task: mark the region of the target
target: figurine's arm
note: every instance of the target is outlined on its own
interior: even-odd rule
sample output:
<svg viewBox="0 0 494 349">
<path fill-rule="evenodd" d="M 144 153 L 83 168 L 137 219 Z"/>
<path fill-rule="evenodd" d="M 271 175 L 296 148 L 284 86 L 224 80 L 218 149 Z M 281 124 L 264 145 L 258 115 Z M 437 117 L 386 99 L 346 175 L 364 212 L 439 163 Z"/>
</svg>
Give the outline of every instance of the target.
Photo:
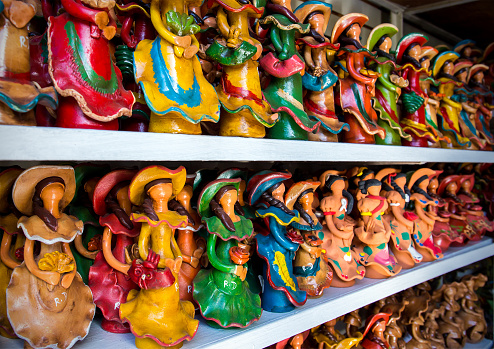
<svg viewBox="0 0 494 349">
<path fill-rule="evenodd" d="M 13 269 L 18 266 L 21 264 L 17 262 L 10 256 L 10 249 L 12 241 L 12 236 L 4 231 L 3 235 L 0 250 L 0 257 L 2 261 L 8 268 Z"/>
<path fill-rule="evenodd" d="M 174 236 L 174 234 L 172 234 L 171 237 L 171 248 L 176 259 L 177 258 L 183 258 L 182 254 Z"/>
<path fill-rule="evenodd" d="M 60 282 L 61 286 L 65 288 L 69 288 L 77 272 L 76 263 L 76 262 L 72 253 L 70 247 L 69 243 L 64 243 L 62 244 L 63 252 L 66 254 L 71 257 L 74 263 L 74 268 L 71 272 L 63 274 Z"/>
<path fill-rule="evenodd" d="M 281 40 L 280 34 L 278 28 L 274 27 L 270 29 L 270 37 L 274 47 L 277 52 L 282 52 L 283 48 L 283 44 Z"/>
<path fill-rule="evenodd" d="M 391 91 L 396 92 L 399 87 L 395 85 L 389 80 L 389 75 L 388 78 L 385 78 L 383 72 L 383 68 L 382 66 L 378 64 L 376 68 L 376 71 L 381 74 L 380 75 L 378 78 L 378 81 L 387 89 Z"/>
<path fill-rule="evenodd" d="M 216 247 L 217 235 L 213 234 L 210 234 L 207 244 L 208 252 L 208 257 L 210 262 L 213 267 L 225 273 L 229 273 L 237 275 L 241 277 L 242 274 L 245 275 L 245 272 L 242 271 L 245 269 L 242 265 L 226 264 L 219 260 L 216 254 Z M 243 281 L 245 278 L 245 276 L 244 277 Z"/>
<path fill-rule="evenodd" d="M 224 38 L 227 39 L 229 38 L 230 29 L 230 25 L 229 25 L 227 16 L 223 8 L 220 8 L 217 12 L 217 18 L 216 16 L 217 26 L 218 28 Z"/>
<path fill-rule="evenodd" d="M 355 62 L 354 58 L 355 54 L 351 53 L 347 53 L 347 69 L 350 75 L 356 80 L 362 83 L 367 85 L 371 85 L 375 82 L 374 78 L 367 77 L 361 74 L 355 70 L 355 65 L 354 67 Z"/>
<path fill-rule="evenodd" d="M 111 230 L 107 227 L 105 227 L 102 240 L 102 248 L 103 254 L 107 263 L 113 268 L 118 271 L 126 275 L 127 275 L 129 268 L 130 270 L 130 265 L 121 262 L 116 259 L 113 254 L 111 248 L 111 244 L 112 234 Z M 146 253 L 147 255 L 147 250 Z"/>
<path fill-rule="evenodd" d="M 76 249 L 83 257 L 94 260 L 95 259 L 98 252 L 99 251 L 94 251 L 92 252 L 86 249 L 82 241 L 82 236 L 78 234 L 75 238 L 74 243 Z"/>
<path fill-rule="evenodd" d="M 97 25 L 102 30 L 109 22 L 109 17 L 107 12 L 103 10 L 97 10 L 90 8 L 78 3 L 74 0 L 61 0 L 63 6 L 66 11 L 71 15 L 79 19 L 87 21 Z"/>
<path fill-rule="evenodd" d="M 178 51 L 181 57 L 184 48 L 188 48 L 191 44 L 191 36 L 179 36 L 173 33 L 166 28 L 162 21 L 160 10 L 160 0 L 153 0 L 151 4 L 151 8 L 150 10 L 152 23 L 155 28 L 157 32 L 160 36 L 171 44 L 179 46 L 174 48 L 176 55 Z"/>
<path fill-rule="evenodd" d="M 304 51 L 304 58 L 306 65 L 310 67 L 313 71 L 316 67 L 312 58 L 312 50 L 310 46 L 306 45 L 305 44 Z"/>
<path fill-rule="evenodd" d="M 129 16 L 122 21 L 122 24 L 120 36 L 124 43 L 130 48 L 135 49 L 135 48 L 137 44 L 134 35 L 130 35 L 133 25 L 134 21 L 132 16 Z"/>
<path fill-rule="evenodd" d="M 286 239 L 285 235 L 286 231 L 285 227 L 277 223 L 276 219 L 273 217 L 269 217 L 269 224 L 270 232 L 271 234 L 278 243 L 279 244 L 284 248 L 291 251 L 295 251 L 297 250 L 299 246 L 298 245 L 293 243 Z"/>
<path fill-rule="evenodd" d="M 138 242 L 138 247 L 140 256 L 142 260 L 147 260 L 148 251 L 149 247 L 149 243 L 151 232 L 151 227 L 147 224 L 142 224 L 141 227 L 141 231 L 139 235 Z"/>
<path fill-rule="evenodd" d="M 33 275 L 49 284 L 54 286 L 58 285 L 60 279 L 60 275 L 58 272 L 50 271 L 44 271 L 40 270 L 34 258 L 34 240 L 27 239 L 24 248 L 24 261 L 27 268 Z"/>
<path fill-rule="evenodd" d="M 393 215 L 398 222 L 408 227 L 409 228 L 411 232 L 413 229 L 413 222 L 408 220 L 403 216 L 402 211 L 398 206 L 395 206 L 391 205 L 391 210 Z"/>
</svg>

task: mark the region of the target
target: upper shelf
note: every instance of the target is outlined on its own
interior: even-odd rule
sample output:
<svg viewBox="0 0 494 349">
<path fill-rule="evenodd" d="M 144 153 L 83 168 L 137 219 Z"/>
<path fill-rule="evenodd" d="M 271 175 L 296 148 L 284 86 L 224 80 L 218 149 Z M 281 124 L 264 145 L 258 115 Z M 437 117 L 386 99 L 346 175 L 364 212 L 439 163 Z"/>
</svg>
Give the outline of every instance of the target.
<svg viewBox="0 0 494 349">
<path fill-rule="evenodd" d="M 299 141 L 210 136 L 203 136 L 128 132 L 17 126 L 0 126 L 0 161 L 68 161 L 72 160 L 83 161 L 302 161 L 347 162 L 398 163 L 451 162 L 494 163 L 494 152 L 409 147 Z"/>
</svg>

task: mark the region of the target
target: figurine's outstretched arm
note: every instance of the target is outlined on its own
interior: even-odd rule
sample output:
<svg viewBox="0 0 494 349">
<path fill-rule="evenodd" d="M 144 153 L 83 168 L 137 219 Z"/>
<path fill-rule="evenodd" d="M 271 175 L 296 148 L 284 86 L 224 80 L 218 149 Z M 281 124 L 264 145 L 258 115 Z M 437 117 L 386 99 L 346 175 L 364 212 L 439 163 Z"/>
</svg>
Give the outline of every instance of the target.
<svg viewBox="0 0 494 349">
<path fill-rule="evenodd" d="M 13 259 L 10 255 L 10 249 L 12 241 L 12 236 L 4 231 L 3 235 L 0 250 L 0 257 L 2 261 L 8 268 L 13 269 L 18 266 L 21 264 L 19 263 Z"/>
<path fill-rule="evenodd" d="M 221 262 L 218 258 L 216 254 L 216 247 L 217 235 L 213 234 L 210 234 L 207 245 L 208 251 L 208 257 L 210 262 L 212 266 L 222 272 L 234 274 L 238 276 L 243 280 L 245 280 L 246 273 L 246 269 L 242 265 L 228 264 Z"/>
<path fill-rule="evenodd" d="M 385 78 L 383 72 L 382 73 L 383 68 L 382 66 L 378 64 L 376 68 L 376 71 L 381 74 L 380 75 L 378 78 L 378 81 L 387 89 L 391 91 L 396 92 L 398 86 L 394 85 L 390 80 Z"/>
<path fill-rule="evenodd" d="M 283 44 L 279 33 L 279 29 L 275 27 L 272 27 L 270 31 L 270 37 L 274 47 L 277 52 L 282 52 L 283 48 Z"/>
<path fill-rule="evenodd" d="M 139 253 L 142 260 L 146 260 L 147 258 L 149 246 L 149 241 L 151 233 L 151 228 L 148 224 L 144 224 L 142 225 L 141 226 L 141 231 L 138 240 Z"/>
<path fill-rule="evenodd" d="M 74 244 L 76 249 L 83 257 L 94 260 L 95 259 L 98 252 L 99 251 L 94 251 L 92 252 L 86 249 L 82 241 L 82 235 L 79 235 L 79 234 L 75 237 Z"/>
<path fill-rule="evenodd" d="M 278 224 L 275 218 L 273 217 L 269 217 L 269 222 L 270 232 L 271 234 L 280 245 L 285 249 L 291 251 L 295 251 L 299 248 L 298 244 L 295 244 L 291 242 L 287 239 L 285 235 L 286 233 L 286 229 L 282 225 Z"/>
<path fill-rule="evenodd" d="M 53 271 L 44 271 L 40 270 L 34 258 L 34 240 L 27 239 L 24 248 L 24 258 L 25 264 L 28 270 L 35 276 L 51 285 L 55 286 L 59 284 L 60 278 L 60 273 Z"/>
<path fill-rule="evenodd" d="M 121 262 L 116 259 L 113 254 L 111 248 L 111 242 L 112 234 L 111 230 L 107 227 L 105 227 L 102 240 L 102 249 L 105 259 L 110 266 L 116 270 L 122 273 L 127 275 L 129 268 L 130 270 L 130 265 Z"/>
</svg>

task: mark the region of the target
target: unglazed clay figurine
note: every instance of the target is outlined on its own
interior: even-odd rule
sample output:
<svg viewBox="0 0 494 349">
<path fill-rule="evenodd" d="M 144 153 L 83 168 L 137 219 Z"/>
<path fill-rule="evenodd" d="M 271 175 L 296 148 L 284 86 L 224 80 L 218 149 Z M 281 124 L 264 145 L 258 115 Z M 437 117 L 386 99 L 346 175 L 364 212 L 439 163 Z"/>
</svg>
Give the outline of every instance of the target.
<svg viewBox="0 0 494 349">
<path fill-rule="evenodd" d="M 335 46 L 338 42 L 340 45 L 337 55 L 339 70 L 338 75 L 340 80 L 339 95 L 340 103 L 344 113 L 345 122 L 349 124 L 351 130 L 343 135 L 344 141 L 350 143 L 363 143 L 374 144 L 374 134 L 384 139 L 386 135 L 386 131 L 377 124 L 378 118 L 376 112 L 372 107 L 371 99 L 375 94 L 375 83 L 379 74 L 366 68 L 364 63 L 365 59 L 374 57 L 368 50 L 364 48 L 360 42 L 361 27 L 368 21 L 367 15 L 356 13 L 350 13 L 340 18 L 334 26 L 331 37 L 331 41 Z"/>
<path fill-rule="evenodd" d="M 445 339 L 446 348 L 457 349 L 463 348 L 466 343 L 466 338 L 463 334 L 465 330 L 463 320 L 456 313 L 461 310 L 461 305 L 457 302 L 466 296 L 468 289 L 464 283 L 458 282 L 454 282 L 450 284 L 444 284 L 440 289 L 433 292 L 433 299 L 441 303 L 441 305 L 446 309 L 438 322 L 439 327 L 438 332 Z"/>
<path fill-rule="evenodd" d="M 389 344 L 384 337 L 384 333 L 391 314 L 387 313 L 379 313 L 369 317 L 366 322 L 366 326 L 365 330 L 363 334 L 363 339 L 361 343 L 361 347 L 365 349 L 389 349 L 390 345 Z"/>
<path fill-rule="evenodd" d="M 388 244 L 391 234 L 391 229 L 382 217 L 388 207 L 386 198 L 379 196 L 381 186 L 381 182 L 375 178 L 359 182 L 359 191 L 357 195 L 358 202 L 357 206 L 361 216 L 355 229 L 355 234 L 359 241 L 355 247 L 355 251 L 359 254 L 360 261 L 366 268 L 366 276 L 370 278 L 385 278 L 396 275 L 402 268 L 397 262 L 395 258 L 390 254 Z"/>
<path fill-rule="evenodd" d="M 476 64 L 470 68 L 469 73 L 467 78 L 468 86 L 476 92 L 473 98 L 474 105 L 478 106 L 476 122 L 476 128 L 487 142 L 491 145 L 494 144 L 494 138 L 490 131 L 490 121 L 492 117 L 492 110 L 494 110 L 494 106 L 492 101 L 493 93 L 484 82 L 484 73 L 490 68 L 483 64 Z M 488 150 L 493 147 L 486 147 L 486 150 Z"/>
<path fill-rule="evenodd" d="M 443 316 L 445 309 L 442 305 L 433 309 L 432 306 L 424 315 L 425 319 L 424 328 L 425 336 L 430 344 L 434 349 L 445 349 L 444 337 L 438 333 L 439 325 L 436 320 L 442 316 Z"/>
<path fill-rule="evenodd" d="M 264 310 L 272 312 L 284 312 L 293 310 L 297 306 L 305 304 L 307 296 L 305 291 L 299 289 L 298 281 L 293 271 L 293 261 L 296 253 L 302 241 L 299 235 L 287 234 L 287 227 L 290 223 L 298 221 L 300 217 L 298 211 L 289 210 L 284 203 L 285 185 L 283 181 L 291 178 L 291 174 L 286 172 L 279 172 L 263 171 L 253 176 L 249 181 L 247 188 L 249 205 L 257 207 L 256 215 L 265 220 L 268 234 L 264 235 L 260 233 L 255 236 L 258 255 L 266 262 L 263 268 L 263 290 L 261 296 L 261 304 Z"/>
<path fill-rule="evenodd" d="M 238 190 L 241 179 L 236 179 L 218 179 L 205 186 L 198 199 L 198 212 L 207 228 L 209 235 L 207 245 L 208 258 L 213 268 L 200 271 L 194 280 L 194 298 L 199 305 L 201 314 L 211 326 L 220 327 L 246 327 L 259 319 L 262 312 L 260 296 L 252 292 L 246 279 L 247 271 L 246 264 L 250 257 L 249 251 L 251 247 L 244 241 L 254 234 L 253 225 L 251 221 L 235 213 L 235 205 L 238 199 Z"/>
<path fill-rule="evenodd" d="M 40 3 L 33 0 L 15 0 L 13 1 L 3 1 L 0 7 L 0 18 L 1 24 L 0 35 L 3 44 L 0 50 L 0 123 L 4 125 L 27 125 L 32 126 L 36 125 L 35 117 L 33 109 L 38 103 L 55 110 L 58 104 L 58 99 L 55 89 L 49 86 L 43 88 L 31 81 L 30 47 L 27 27 L 30 21 L 40 9 Z"/>
<path fill-rule="evenodd" d="M 286 206 L 291 210 L 296 210 L 300 215 L 300 220 L 297 222 L 291 222 L 290 227 L 295 231 L 289 234 L 297 233 L 301 235 L 303 240 L 296 254 L 294 262 L 294 274 L 296 275 L 300 289 L 306 291 L 308 296 L 316 298 L 322 296 L 324 289 L 329 287 L 333 277 L 333 273 L 328 266 L 324 248 L 322 246 L 324 235 L 322 231 L 322 226 L 315 214 L 313 206 L 314 196 L 314 191 L 320 184 L 320 182 L 312 181 L 301 181 L 292 185 L 285 195 Z"/>
<path fill-rule="evenodd" d="M 483 340 L 487 331 L 487 326 L 484 311 L 478 303 L 479 299 L 476 293 L 477 289 L 485 286 L 488 279 L 485 275 L 481 274 L 476 275 L 469 275 L 462 278 L 461 282 L 466 285 L 468 290 L 465 296 L 461 300 L 461 309 L 458 314 L 458 316 L 463 322 L 463 327 L 465 331 L 467 342 L 472 343 L 477 343 Z"/>
<path fill-rule="evenodd" d="M 120 263 L 126 263 L 126 255 L 134 243 L 134 238 L 138 237 L 141 225 L 130 220 L 131 208 L 128 192 L 128 187 L 131 180 L 138 171 L 132 170 L 114 170 L 102 177 L 95 185 L 92 198 L 94 211 L 99 217 L 99 223 L 104 229 L 102 241 L 102 249 L 96 257 L 94 265 L 90 268 L 89 277 L 89 285 L 93 294 L 95 304 L 101 310 L 103 317 L 101 325 L 104 330 L 115 333 L 125 333 L 130 332 L 129 325 L 122 322 L 119 316 L 119 306 L 126 302 L 129 291 L 139 288 L 127 275 L 120 270 Z"/>
<path fill-rule="evenodd" d="M 79 0 L 60 0 L 66 13 L 49 18 L 48 37 L 48 56 L 49 72 L 58 93 L 62 96 L 57 111 L 57 119 L 55 125 L 61 127 L 118 130 L 118 119 L 121 115 L 131 116 L 132 106 L 135 100 L 132 92 L 125 90 L 122 84 L 122 76 L 120 71 L 112 60 L 109 40 L 113 38 L 116 32 L 116 22 L 109 13 L 115 4 L 115 0 L 105 1 Z"/>
<path fill-rule="evenodd" d="M 309 133 L 309 140 L 318 141 L 326 141 L 337 142 L 339 133 L 343 130 L 349 131 L 349 125 L 339 121 L 337 115 L 335 114 L 334 93 L 333 89 L 338 80 L 338 76 L 331 67 L 328 58 L 340 45 L 333 45 L 325 35 L 332 9 L 332 5 L 321 1 L 312 1 L 306 1 L 296 8 L 294 14 L 301 22 L 310 24 L 311 31 L 299 39 L 297 43 L 302 46 L 303 55 L 306 65 L 306 70 L 302 77 L 302 83 L 307 92 L 304 97 L 304 107 L 307 113 L 312 120 L 321 122 L 320 126 L 316 133 Z"/>
<path fill-rule="evenodd" d="M 8 316 L 16 335 L 25 340 L 28 346 L 35 348 L 51 347 L 61 349 L 69 348 L 87 335 L 95 312 L 95 307 L 90 289 L 83 282 L 76 268 L 69 244 L 83 229 L 83 222 L 72 216 L 66 215 L 63 211 L 73 198 L 76 186 L 73 167 L 68 166 L 35 166 L 20 174 L 14 185 L 12 196 L 15 206 L 24 216 L 19 219 L 18 227 L 22 229 L 26 237 L 24 249 L 24 262 L 14 269 L 7 291 L 7 306 Z M 41 248 L 36 256 L 35 241 L 40 242 Z"/>
<path fill-rule="evenodd" d="M 264 26 L 269 27 L 269 33 L 274 52 L 270 51 L 259 60 L 260 65 L 270 77 L 269 85 L 263 91 L 264 95 L 274 112 L 279 113 L 279 119 L 275 125 L 269 129 L 268 138 L 308 140 L 308 132 L 315 132 L 321 123 L 310 120 L 304 109 L 303 102 L 302 75 L 305 69 L 305 62 L 297 50 L 295 43 L 295 33 L 305 34 L 310 31 L 310 24 L 301 24 L 291 9 L 291 2 L 287 0 L 270 0 L 267 5 L 268 14 L 259 22 Z"/>
<path fill-rule="evenodd" d="M 356 337 L 362 336 L 361 332 L 360 335 L 358 331 L 362 326 L 362 321 L 359 313 L 359 309 L 357 309 L 345 315 L 343 321 L 345 322 L 346 326 L 346 332 L 347 336 Z"/>
<path fill-rule="evenodd" d="M 158 34 L 156 40 L 143 40 L 138 44 L 134 53 L 135 77 L 136 82 L 142 87 L 146 101 L 152 112 L 149 127 L 150 132 L 201 134 L 200 121 L 210 121 L 217 122 L 219 118 L 219 101 L 213 86 L 207 81 L 202 72 L 201 66 L 196 54 L 200 45 L 194 35 L 200 28 L 195 24 L 192 16 L 188 16 L 188 5 L 192 2 L 184 0 L 169 1 L 161 0 L 151 0 L 151 20 Z"/>
<path fill-rule="evenodd" d="M 397 349 L 402 348 L 404 344 L 404 340 L 402 338 L 404 333 L 403 328 L 399 323 L 402 317 L 402 313 L 407 305 L 409 304 L 409 301 L 405 299 L 399 300 L 397 295 L 392 295 L 383 300 L 383 303 L 376 312 L 379 313 L 386 313 L 391 314 L 389 319 L 386 325 L 386 328 L 383 333 L 384 338 L 392 349 Z"/>
<path fill-rule="evenodd" d="M 206 55 L 219 63 L 222 67 L 223 72 L 220 82 L 216 89 L 223 111 L 221 115 L 219 135 L 224 136 L 237 136 L 261 138 L 265 136 L 265 127 L 272 127 L 278 118 L 278 114 L 272 112 L 270 106 L 263 97 L 260 83 L 257 60 L 262 52 L 262 46 L 259 41 L 251 37 L 249 30 L 249 18 L 260 18 L 265 10 L 257 0 L 252 3 L 234 0 L 216 0 L 207 4 L 216 4 L 220 6 L 217 12 L 216 19 L 217 25 L 222 37 L 214 41 L 206 51 Z"/>
<path fill-rule="evenodd" d="M 138 241 L 138 259 L 133 260 L 130 269 L 128 264 L 121 263 L 116 260 L 112 262 L 114 268 L 129 275 L 134 282 L 138 283 L 140 290 L 132 289 L 128 294 L 126 302 L 120 305 L 120 317 L 122 321 L 129 323 L 132 333 L 136 336 L 135 343 L 138 348 L 146 348 L 159 346 L 181 346 L 184 340 L 191 340 L 198 328 L 198 321 L 194 319 L 194 305 L 188 301 L 181 301 L 177 277 L 183 260 L 174 235 L 176 228 L 187 226 L 187 217 L 169 209 L 169 202 L 183 189 L 186 179 L 186 169 L 181 166 L 175 170 L 171 170 L 162 166 L 148 166 L 137 173 L 130 182 L 128 195 L 132 204 L 140 207 L 138 211 L 131 214 L 130 218 L 133 223 L 142 223 Z"/>
<path fill-rule="evenodd" d="M 411 141 L 412 137 L 403 131 L 399 123 L 399 114 L 397 104 L 402 88 L 408 87 L 408 81 L 397 75 L 398 68 L 396 65 L 396 58 L 390 51 L 392 44 L 392 38 L 398 31 L 397 27 L 389 23 L 384 23 L 375 27 L 371 32 L 367 41 L 367 49 L 372 52 L 376 51 L 377 57 L 376 64 L 370 64 L 370 68 L 376 71 L 379 75 L 376 82 L 375 91 L 375 102 L 374 107 L 379 114 L 379 118 L 378 125 L 385 129 L 386 133 L 386 137 L 382 140 L 380 136 L 375 136 L 376 144 L 395 145 L 401 145 L 401 138 Z"/>
<path fill-rule="evenodd" d="M 352 211 L 354 200 L 353 196 L 345 189 L 346 184 L 344 178 L 339 176 L 333 171 L 326 171 L 320 176 L 321 187 L 329 193 L 320 200 L 320 208 L 324 215 L 323 231 L 324 235 L 322 247 L 325 249 L 325 254 L 329 263 L 333 270 L 334 277 L 331 285 L 334 287 L 348 287 L 353 285 L 356 279 L 362 279 L 365 274 L 365 267 L 360 264 L 358 255 L 352 248 L 352 241 L 354 237 L 354 227 L 356 223 L 349 215 Z"/>
</svg>

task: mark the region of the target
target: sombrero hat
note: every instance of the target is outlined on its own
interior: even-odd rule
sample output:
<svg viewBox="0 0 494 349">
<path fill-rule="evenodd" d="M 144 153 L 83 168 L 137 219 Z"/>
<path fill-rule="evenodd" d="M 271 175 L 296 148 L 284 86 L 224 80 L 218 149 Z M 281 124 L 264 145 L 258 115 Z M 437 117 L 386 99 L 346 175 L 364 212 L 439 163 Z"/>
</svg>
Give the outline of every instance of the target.
<svg viewBox="0 0 494 349">
<path fill-rule="evenodd" d="M 489 70 L 489 67 L 487 65 L 483 64 L 476 64 L 471 67 L 467 78 L 467 82 L 470 82 L 470 80 L 476 73 L 480 71 L 484 71 Z"/>
<path fill-rule="evenodd" d="M 374 51 L 374 47 L 379 40 L 382 36 L 387 35 L 390 37 L 394 36 L 399 31 L 397 27 L 395 25 L 388 23 L 382 23 L 374 28 L 369 35 L 367 42 L 367 49 L 370 51 Z"/>
<path fill-rule="evenodd" d="M 171 170 L 163 166 L 157 165 L 152 165 L 141 170 L 135 175 L 129 187 L 129 198 L 134 205 L 142 205 L 146 194 L 144 190 L 146 185 L 152 181 L 159 179 L 171 179 L 172 183 L 172 194 L 171 198 L 174 198 L 184 187 L 186 180 L 186 170 L 182 165 L 175 170 Z"/>
<path fill-rule="evenodd" d="M 216 3 L 218 4 L 229 12 L 238 13 L 242 12 L 246 12 L 252 14 L 256 18 L 260 18 L 264 12 L 264 5 L 259 1 L 253 1 L 253 3 L 247 2 L 249 3 L 242 3 L 238 1 L 234 0 L 208 0 L 206 3 L 208 8 L 212 8 Z"/>
<path fill-rule="evenodd" d="M 463 60 L 461 61 L 457 61 L 457 63 L 455 63 L 454 68 L 453 75 L 457 75 L 460 71 L 472 67 L 473 63 L 467 60 Z"/>
<path fill-rule="evenodd" d="M 439 175 L 440 175 L 445 171 L 441 170 L 435 170 L 435 172 L 433 174 L 429 175 L 429 181 L 433 179 L 434 178 L 439 177 Z"/>
<path fill-rule="evenodd" d="M 320 184 L 320 182 L 316 181 L 302 181 L 296 183 L 292 185 L 285 195 L 285 203 L 288 209 L 293 210 L 294 205 L 299 196 L 305 191 L 309 189 L 311 189 L 316 190 L 317 188 Z"/>
<path fill-rule="evenodd" d="M 395 173 L 400 173 L 401 171 L 400 169 L 390 168 L 383 168 L 385 169 L 382 169 L 375 175 L 375 179 L 382 181 L 387 175 Z"/>
<path fill-rule="evenodd" d="M 408 182 L 408 187 L 411 189 L 417 180 L 421 178 L 421 177 L 425 175 L 428 176 L 434 175 L 436 171 L 429 168 L 421 168 L 413 173 L 410 178 Z"/>
<path fill-rule="evenodd" d="M 242 180 L 239 178 L 232 179 L 218 179 L 211 182 L 206 185 L 200 194 L 198 200 L 197 204 L 198 212 L 201 217 L 208 218 L 212 217 L 214 215 L 210 207 L 210 203 L 218 191 L 223 187 L 230 185 L 235 187 L 238 192 L 240 181 Z"/>
<path fill-rule="evenodd" d="M 472 174 L 462 175 L 460 175 L 459 181 L 459 185 L 460 185 L 467 180 L 471 181 L 470 182 L 470 187 L 469 189 L 470 191 L 473 190 L 475 182 L 475 176 L 472 172 Z"/>
<path fill-rule="evenodd" d="M 12 167 L 0 172 L 0 213 L 9 213 L 7 211 L 9 206 L 8 201 L 8 196 L 12 194 L 11 190 L 14 183 L 17 178 L 23 171 L 23 169 L 16 167 Z"/>
<path fill-rule="evenodd" d="M 246 190 L 248 194 L 248 204 L 252 206 L 255 205 L 265 191 L 274 185 L 284 181 L 292 177 L 291 173 L 287 172 L 283 172 L 261 171 L 253 176 L 248 182 Z"/>
<path fill-rule="evenodd" d="M 340 36 L 346 28 L 353 24 L 358 23 L 361 27 L 368 21 L 368 17 L 366 15 L 359 13 L 351 13 L 341 17 L 336 23 L 333 29 L 331 37 L 331 43 L 336 45 Z"/>
<path fill-rule="evenodd" d="M 320 188 L 323 188 L 327 180 L 331 175 L 344 176 L 347 171 L 343 170 L 342 171 L 332 170 L 328 170 L 324 172 L 319 176 Z"/>
<path fill-rule="evenodd" d="M 419 57 L 419 59 L 422 59 L 424 57 L 429 57 L 427 58 L 431 60 L 438 54 L 438 50 L 435 48 L 431 46 L 423 46 L 421 49 L 421 53 Z"/>
<path fill-rule="evenodd" d="M 457 53 L 461 54 L 461 52 L 464 48 L 469 47 L 473 48 L 475 46 L 476 42 L 472 40 L 468 39 L 466 39 L 459 42 L 454 46 L 453 51 L 457 52 Z"/>
<path fill-rule="evenodd" d="M 327 28 L 329 21 L 332 9 L 332 5 L 325 2 L 312 0 L 311 1 L 307 1 L 298 6 L 295 10 L 294 13 L 301 23 L 304 23 L 305 19 L 313 12 L 318 11 L 322 13 L 324 17 L 324 22 L 321 35 L 323 35 Z"/>
<path fill-rule="evenodd" d="M 223 171 L 218 175 L 217 179 L 228 179 L 239 178 L 243 180 L 247 180 L 247 172 L 248 171 L 237 168 L 230 168 Z"/>
<path fill-rule="evenodd" d="M 459 190 L 459 186 L 460 182 L 459 183 L 460 177 L 460 175 L 449 175 L 442 180 L 438 188 L 437 193 L 440 197 L 443 194 L 446 188 L 450 183 L 455 182 L 456 182 L 458 186 L 458 190 Z"/>
<path fill-rule="evenodd" d="M 444 51 L 436 56 L 433 62 L 432 68 L 433 76 L 437 77 L 443 66 L 446 61 L 450 61 L 454 63 L 459 57 L 459 53 L 452 51 Z"/>
<path fill-rule="evenodd" d="M 108 213 L 106 205 L 105 200 L 107 196 L 114 186 L 121 182 L 127 181 L 131 181 L 136 174 L 138 170 L 123 169 L 115 170 L 110 172 L 101 178 L 96 185 L 94 190 L 93 199 L 93 208 L 95 213 L 100 216 L 104 216 Z"/>
<path fill-rule="evenodd" d="M 428 38 L 424 35 L 420 33 L 411 33 L 406 35 L 401 38 L 397 45 L 396 52 L 396 59 L 398 63 L 400 63 L 403 57 L 404 53 L 409 46 L 415 43 L 420 44 L 418 45 L 423 46 L 428 40 Z"/>
<path fill-rule="evenodd" d="M 35 190 L 36 185 L 42 180 L 49 177 L 56 176 L 62 178 L 65 184 L 65 189 L 64 194 L 59 204 L 61 213 L 72 200 L 75 194 L 76 185 L 75 184 L 75 176 L 73 167 L 69 166 L 61 166 L 42 165 L 38 166 L 32 167 L 22 172 L 17 178 L 14 184 L 13 191 L 13 201 L 16 207 L 19 211 L 27 216 L 31 216 L 33 213 L 32 200 Z"/>
</svg>

